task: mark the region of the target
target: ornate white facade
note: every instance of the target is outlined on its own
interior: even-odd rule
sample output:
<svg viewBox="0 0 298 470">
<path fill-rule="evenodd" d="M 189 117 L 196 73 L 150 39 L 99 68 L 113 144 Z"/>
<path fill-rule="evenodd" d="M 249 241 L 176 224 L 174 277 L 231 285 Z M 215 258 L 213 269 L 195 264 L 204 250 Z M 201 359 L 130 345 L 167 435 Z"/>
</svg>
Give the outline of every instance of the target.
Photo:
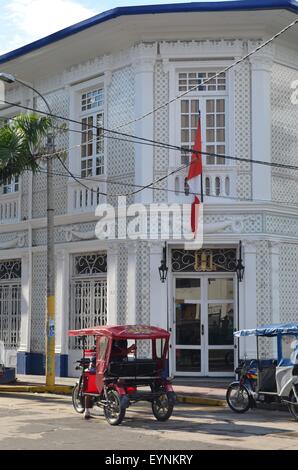
<svg viewBox="0 0 298 470">
<path fill-rule="evenodd" d="M 134 191 L 136 185 L 145 185 L 181 165 L 181 152 L 114 139 L 111 133 L 104 141 L 104 172 L 83 181 L 89 190 L 66 176 L 60 161 L 55 162 L 56 318 L 56 349 L 59 374 L 74 374 L 73 362 L 81 354 L 76 345 L 68 342 L 67 329 L 93 321 L 113 323 L 148 323 L 171 329 L 173 333 L 170 360 L 170 372 L 184 375 L 223 375 L 231 373 L 232 368 L 218 369 L 208 358 L 208 351 L 233 351 L 234 346 L 225 343 L 212 349 L 208 340 L 201 338 L 199 345 L 177 344 L 175 304 L 178 274 L 171 269 L 172 248 L 183 247 L 177 240 L 167 243 L 168 282 L 161 284 L 158 271 L 164 244 L 160 241 L 129 240 L 101 241 L 95 238 L 95 209 L 99 202 L 117 204 L 116 195 Z M 260 25 L 250 34 L 250 13 L 242 12 L 241 19 L 247 18 L 246 29 L 240 33 L 225 16 L 217 33 L 218 12 L 208 16 L 208 31 L 192 28 L 199 13 L 193 13 L 194 19 L 182 14 L 178 30 L 160 19 L 159 30 L 142 17 L 134 33 L 125 33 L 125 17 L 117 21 L 123 22 L 122 41 L 115 45 L 100 46 L 100 55 L 77 49 L 81 61 L 76 61 L 76 44 L 64 39 L 57 43 L 57 53 L 48 47 L 39 49 L 39 59 L 32 52 L 24 56 L 26 67 L 19 58 L 1 65 L 1 70 L 14 73 L 30 82 L 47 97 L 54 114 L 77 120 L 82 120 L 81 96 L 93 90 L 103 90 L 104 127 L 121 132 L 181 146 L 182 130 L 181 98 L 146 118 L 131 122 L 179 94 L 179 81 L 196 73 L 213 73 L 222 69 L 260 44 L 268 36 Z M 284 321 L 297 321 L 298 205 L 298 171 L 230 160 L 211 162 L 204 161 L 204 249 L 237 249 L 242 240 L 245 273 L 237 294 L 236 271 L 218 272 L 202 268 L 180 276 L 185 284 L 187 278 L 199 279 L 203 296 L 197 302 L 201 309 L 200 325 L 211 331 L 210 315 L 216 316 L 219 303 L 234 312 L 233 328 L 253 327 L 257 324 Z M 204 146 L 208 135 L 214 148 L 223 145 L 225 154 L 242 158 L 297 165 L 298 106 L 291 103 L 291 83 L 298 78 L 298 58 L 297 41 L 286 38 L 283 42 L 276 42 L 226 73 L 224 89 L 192 91 L 187 98 L 207 110 L 202 116 Z M 18 350 L 18 370 L 28 373 L 42 373 L 45 331 L 46 260 L 46 175 L 26 173 L 21 177 L 18 190 L 0 195 L 0 266 L 8 260 L 19 260 L 22 266 L 21 283 L 21 308 L 14 314 L 19 316 L 19 342 L 8 347 L 11 364 L 15 363 Z M 128 198 L 128 202 L 155 203 L 187 203 L 190 199 L 183 193 L 186 170 L 163 180 L 155 190 L 146 190 Z M 59 133 L 56 140 L 57 149 L 68 149 L 64 163 L 78 176 L 81 171 L 81 133 L 71 131 Z M 8 101 L 43 109 L 43 103 L 24 88 L 11 86 L 7 94 Z M 232 298 L 207 298 L 208 283 L 215 279 L 231 280 Z M 98 270 L 90 265 L 85 272 L 75 271 L 74 260 L 79 256 L 88 265 L 95 255 L 106 256 L 106 269 Z M 200 351 L 200 366 L 196 369 L 197 358 L 183 370 L 183 361 L 177 366 L 182 351 Z M 239 355 L 255 356 L 255 345 L 248 340 L 241 345 Z M 92 51 L 96 50 L 97 34 L 101 35 L 101 25 L 88 32 Z M 222 112 L 209 112 L 210 122 L 225 122 L 219 128 L 207 122 L 208 107 L 222 106 Z M 17 114 L 19 108 L 7 106 L 0 111 L 7 118 Z M 53 68 L 42 69 L 48 55 L 57 59 Z M 71 130 L 79 129 L 77 124 L 65 122 Z M 0 316 L 5 302 L 10 300 L 2 296 Z M 225 137 L 211 137 L 223 130 Z M 3 324 L 2 336 L 10 327 Z M 9 281 L 0 279 L 0 284 L 9 285 Z M 60 59 L 69 54 L 65 63 Z"/>
</svg>

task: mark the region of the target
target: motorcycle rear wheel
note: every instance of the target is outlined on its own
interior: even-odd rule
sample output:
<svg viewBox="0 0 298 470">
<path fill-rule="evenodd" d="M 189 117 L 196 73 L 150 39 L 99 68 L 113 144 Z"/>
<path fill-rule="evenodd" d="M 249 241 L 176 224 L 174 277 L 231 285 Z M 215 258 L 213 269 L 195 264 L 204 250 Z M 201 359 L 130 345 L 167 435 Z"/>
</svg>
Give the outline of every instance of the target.
<svg viewBox="0 0 298 470">
<path fill-rule="evenodd" d="M 228 405 L 234 412 L 239 413 L 244 413 L 250 409 L 251 405 L 251 401 L 249 393 L 246 387 L 238 383 L 234 383 L 229 386 L 226 393 L 226 398 Z"/>
<path fill-rule="evenodd" d="M 123 420 L 125 416 L 126 408 L 122 405 L 120 396 L 117 391 L 113 390 L 108 390 L 107 394 L 107 398 L 108 402 L 105 406 L 104 409 L 104 413 L 105 417 L 109 424 L 115 426 L 115 425 L 119 425 Z"/>
<path fill-rule="evenodd" d="M 76 412 L 81 414 L 84 413 L 85 409 L 84 404 L 83 406 L 84 400 L 82 393 L 82 385 L 81 387 L 82 382 L 80 380 L 75 386 L 73 389 L 72 394 L 72 403 L 74 408 Z"/>
<path fill-rule="evenodd" d="M 290 412 L 296 421 L 298 421 L 298 403 L 297 401 L 297 405 L 289 404 L 288 403 L 288 408 Z M 294 402 L 296 402 L 296 398 L 292 389 L 289 396 L 289 401 Z M 298 394 L 298 385 L 295 386 L 296 392 L 297 396 Z"/>
<path fill-rule="evenodd" d="M 171 416 L 173 411 L 174 405 L 170 401 L 168 396 L 166 392 L 164 392 L 156 399 L 152 402 L 152 410 L 153 414 L 158 421 L 164 421 L 168 420 Z"/>
</svg>

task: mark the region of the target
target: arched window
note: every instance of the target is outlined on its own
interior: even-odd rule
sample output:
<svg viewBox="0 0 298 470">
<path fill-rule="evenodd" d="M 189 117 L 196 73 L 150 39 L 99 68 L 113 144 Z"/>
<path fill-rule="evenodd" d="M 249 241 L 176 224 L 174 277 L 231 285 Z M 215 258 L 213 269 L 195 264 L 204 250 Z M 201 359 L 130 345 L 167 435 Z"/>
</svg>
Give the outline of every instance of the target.
<svg viewBox="0 0 298 470">
<path fill-rule="evenodd" d="M 220 179 L 221 178 L 217 177 L 215 179 L 215 192 L 216 196 L 219 196 L 221 191 L 221 186 Z"/>
<path fill-rule="evenodd" d="M 184 189 L 185 195 L 189 195 L 189 193 L 190 189 L 187 181 L 187 178 L 185 178 L 184 183 Z"/>
<path fill-rule="evenodd" d="M 205 182 L 205 191 L 207 196 L 209 196 L 211 192 L 210 178 L 208 177 L 206 177 Z"/>
<path fill-rule="evenodd" d="M 225 192 L 228 197 L 230 194 L 230 181 L 229 177 L 226 177 L 225 180 Z"/>
<path fill-rule="evenodd" d="M 179 191 L 180 187 L 179 182 L 179 178 L 177 175 L 175 178 L 174 188 L 175 190 L 175 195 L 179 195 Z"/>
</svg>

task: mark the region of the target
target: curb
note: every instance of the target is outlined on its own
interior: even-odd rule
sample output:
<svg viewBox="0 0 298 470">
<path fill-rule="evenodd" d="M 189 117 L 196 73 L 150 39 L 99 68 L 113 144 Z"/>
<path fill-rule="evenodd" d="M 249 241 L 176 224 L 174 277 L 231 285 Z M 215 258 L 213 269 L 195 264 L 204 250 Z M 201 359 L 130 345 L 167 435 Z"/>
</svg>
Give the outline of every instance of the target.
<svg viewBox="0 0 298 470">
<path fill-rule="evenodd" d="M 70 395 L 72 391 L 73 387 L 64 385 L 56 385 L 52 387 L 48 387 L 44 385 L 0 385 L 0 393 L 2 392 L 6 392 L 35 393 L 49 393 L 65 395 Z"/>
<path fill-rule="evenodd" d="M 53 387 L 48 387 L 44 385 L 0 385 L 0 392 L 21 393 L 50 393 L 60 395 L 71 395 L 74 386 L 60 385 L 56 385 Z M 209 406 L 226 407 L 226 401 L 221 399 L 209 398 L 201 396 L 181 395 L 177 394 L 177 402 L 182 403 Z"/>
<path fill-rule="evenodd" d="M 201 405 L 212 406 L 225 407 L 226 405 L 226 401 L 224 400 L 199 396 L 181 395 L 177 395 L 177 400 L 179 403 L 183 403 Z"/>
</svg>

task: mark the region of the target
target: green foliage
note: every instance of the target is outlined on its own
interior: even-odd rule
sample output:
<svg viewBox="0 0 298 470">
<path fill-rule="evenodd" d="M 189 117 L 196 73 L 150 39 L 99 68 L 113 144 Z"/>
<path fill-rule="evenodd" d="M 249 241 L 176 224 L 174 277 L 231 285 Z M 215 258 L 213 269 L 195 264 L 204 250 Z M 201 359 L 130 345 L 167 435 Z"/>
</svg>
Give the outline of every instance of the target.
<svg viewBox="0 0 298 470">
<path fill-rule="evenodd" d="M 44 152 L 46 141 L 46 137 L 52 127 L 51 120 L 47 117 L 42 117 L 36 114 L 20 114 L 8 122 L 4 127 L 0 128 L 0 185 L 4 180 L 13 176 L 18 176 L 26 170 L 36 171 L 38 168 L 38 164 L 37 160 Z"/>
</svg>

